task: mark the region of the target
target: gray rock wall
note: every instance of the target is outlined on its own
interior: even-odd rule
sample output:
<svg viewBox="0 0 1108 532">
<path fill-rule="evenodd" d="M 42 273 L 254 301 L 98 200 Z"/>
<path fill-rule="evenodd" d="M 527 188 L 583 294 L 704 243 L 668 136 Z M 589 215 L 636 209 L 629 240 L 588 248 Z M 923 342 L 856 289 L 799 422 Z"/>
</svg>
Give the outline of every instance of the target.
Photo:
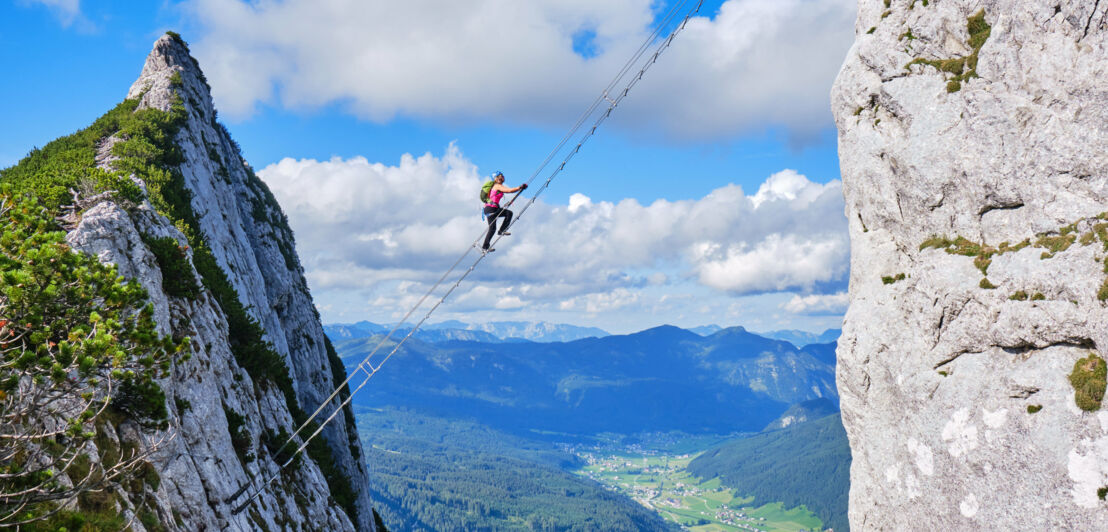
<svg viewBox="0 0 1108 532">
<path fill-rule="evenodd" d="M 1108 409 L 1079 410 L 1068 376 L 1077 360 L 1091 353 L 1108 358 L 1108 328 L 1105 220 L 1097 217 L 1108 210 L 1108 0 L 931 0 L 861 0 L 855 40 L 832 91 L 852 251 L 849 307 L 837 354 L 842 413 L 853 453 L 849 520 L 855 530 L 1104 530 L 1108 523 L 1108 504 L 1096 492 L 1108 484 Z M 987 33 L 969 20 L 983 10 Z"/>
<path fill-rule="evenodd" d="M 278 467 L 258 443 L 264 430 L 295 426 L 282 393 L 274 386 L 255 386 L 248 374 L 237 364 L 229 346 L 227 319 L 208 291 L 194 301 L 168 297 L 162 289 L 162 275 L 152 254 L 143 245 L 140 234 L 172 237 L 187 245 L 184 235 L 148 204 L 129 212 L 108 201 L 88 210 L 67 238 L 74 247 L 118 265 L 122 275 L 137 278 L 150 292 L 157 323 L 163 333 L 175 332 L 192 337 L 194 349 L 191 359 L 174 367 L 172 376 L 163 382 L 173 419 L 167 434 L 174 435 L 153 461 L 162 479 L 153 498 L 162 522 L 181 530 L 354 530 L 374 530 L 366 474 L 355 429 L 340 414 L 322 434 L 331 448 L 338 468 L 348 475 L 358 496 L 358 516 L 347 516 L 330 498 L 328 483 L 314 462 L 304 455 L 301 467 L 292 466 L 266 490 L 250 510 L 233 517 L 225 500 L 252 477 L 261 480 Z M 239 157 L 232 141 L 217 123 L 209 92 L 199 69 L 183 44 L 167 35 L 158 40 L 128 98 L 141 98 L 140 108 L 150 107 L 168 111 L 179 91 L 189 117 L 176 139 L 185 158 L 181 168 L 201 230 L 214 256 L 250 313 L 265 329 L 265 338 L 289 364 L 299 405 L 310 414 L 334 388 L 323 336 L 283 214 Z M 242 464 L 233 448 L 224 407 L 244 416 L 243 428 L 254 446 L 254 459 Z M 160 436 L 136 431 L 130 430 L 150 443 Z M 99 163 L 110 164 L 106 149 Z"/>
</svg>

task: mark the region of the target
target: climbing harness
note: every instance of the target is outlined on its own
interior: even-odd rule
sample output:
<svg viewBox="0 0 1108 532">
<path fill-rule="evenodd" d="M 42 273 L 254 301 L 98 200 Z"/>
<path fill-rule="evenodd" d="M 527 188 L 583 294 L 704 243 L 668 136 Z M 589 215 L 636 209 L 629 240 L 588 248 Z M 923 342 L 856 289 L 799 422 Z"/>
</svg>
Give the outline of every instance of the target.
<svg viewBox="0 0 1108 532">
<path fill-rule="evenodd" d="M 232 509 L 232 515 L 237 515 L 247 508 L 280 474 L 338 414 L 400 348 L 430 317 L 475 269 L 488 253 L 478 253 L 477 257 L 426 312 L 420 320 L 375 365 L 372 361 L 374 356 L 446 280 L 475 248 L 479 247 L 486 233 L 484 228 L 473 243 L 427 291 L 418 301 L 377 344 L 320 405 L 271 456 L 278 457 L 322 413 L 360 371 L 365 377 L 349 394 L 299 445 L 277 469 L 259 483 L 255 482 L 256 475 L 250 475 L 250 480 L 224 501 L 231 504 L 253 488 L 249 497 Z M 691 0 L 678 0 L 670 9 L 638 49 L 546 157 L 525 183 L 529 186 L 561 151 L 605 101 L 608 107 L 600 113 L 594 122 L 525 204 L 513 221 L 513 228 L 567 164 L 640 80 L 664 50 L 670 46 L 675 37 L 700 10 L 703 0 L 699 0 L 686 12 L 683 19 L 655 49 L 653 53 L 642 65 L 621 90 L 613 91 L 657 40 L 664 28 L 668 27 Z M 515 193 L 504 208 L 511 207 L 522 194 L 522 190 Z M 489 247 L 495 245 L 503 235 L 498 234 Z"/>
</svg>

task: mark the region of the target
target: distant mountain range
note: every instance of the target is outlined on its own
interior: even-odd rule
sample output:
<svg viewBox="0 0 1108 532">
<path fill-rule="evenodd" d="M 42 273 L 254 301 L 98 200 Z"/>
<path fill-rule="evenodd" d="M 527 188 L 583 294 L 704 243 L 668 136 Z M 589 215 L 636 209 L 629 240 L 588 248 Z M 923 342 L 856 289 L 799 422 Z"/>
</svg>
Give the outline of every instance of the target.
<svg viewBox="0 0 1108 532">
<path fill-rule="evenodd" d="M 538 342 L 564 342 L 586 338 L 608 336 L 609 333 L 599 328 L 540 322 L 507 321 L 470 324 L 454 320 L 449 320 L 444 322 L 423 325 L 413 337 L 424 342 L 436 343 L 457 340 L 490 343 L 527 341 Z M 369 337 L 390 332 L 396 324 L 384 325 L 366 321 L 362 321 L 351 324 L 333 324 L 324 326 L 325 332 L 335 342 L 346 340 Z M 402 337 L 410 331 L 413 324 L 403 324 L 394 336 Z"/>
<path fill-rule="evenodd" d="M 690 328 L 688 330 L 702 336 L 709 336 L 723 329 L 724 328 L 718 325 L 712 324 L 708 325 Z"/>
<path fill-rule="evenodd" d="M 815 333 L 799 330 L 780 330 L 754 333 L 763 337 L 773 339 L 785 341 L 789 342 L 798 347 L 803 347 L 810 344 L 835 343 L 841 334 L 841 329 L 828 329 L 821 333 Z M 702 336 L 709 336 L 725 328 L 715 324 L 686 329 Z"/>
<path fill-rule="evenodd" d="M 467 323 L 456 320 L 448 320 L 440 323 L 424 324 L 414 337 L 425 342 L 436 343 L 455 340 L 491 343 L 521 341 L 544 342 L 567 342 L 587 338 L 601 338 L 611 334 L 600 328 L 546 322 L 508 321 L 481 323 Z M 325 331 L 334 342 L 358 338 L 365 338 L 390 332 L 396 324 L 379 324 L 367 321 L 361 321 L 357 323 L 324 325 Z M 790 342 L 798 348 L 813 344 L 835 343 L 841 334 L 841 329 L 828 329 L 821 333 L 815 333 L 799 330 L 783 330 L 755 333 L 762 337 Z M 685 329 L 701 336 L 711 336 L 725 328 L 715 324 Z M 413 324 L 401 324 L 396 333 L 401 337 L 410 331 Z"/>
<path fill-rule="evenodd" d="M 566 432 L 576 434 L 678 430 L 693 433 L 712 432 L 759 431 L 795 403 L 823 397 L 838 403 L 834 380 L 834 347 L 812 345 L 799 349 L 788 342 L 766 338 L 735 326 L 704 337 L 674 326 L 662 326 L 628 335 L 616 335 L 565 342 L 491 342 L 450 340 L 434 343 L 411 339 L 355 400 L 366 406 L 398 406 L 438 416 L 470 418 L 505 430 Z M 357 364 L 378 342 L 370 336 L 345 339 L 331 330 L 337 351 L 349 367 Z M 372 327 L 361 325 L 359 330 L 373 332 Z M 363 334 L 348 326 L 349 334 Z"/>
<path fill-rule="evenodd" d="M 817 344 L 832 343 L 836 342 L 841 334 L 841 329 L 828 329 L 819 334 L 798 330 L 781 330 L 756 333 L 765 337 L 791 342 L 798 347 L 803 347 L 810 344 Z"/>
</svg>

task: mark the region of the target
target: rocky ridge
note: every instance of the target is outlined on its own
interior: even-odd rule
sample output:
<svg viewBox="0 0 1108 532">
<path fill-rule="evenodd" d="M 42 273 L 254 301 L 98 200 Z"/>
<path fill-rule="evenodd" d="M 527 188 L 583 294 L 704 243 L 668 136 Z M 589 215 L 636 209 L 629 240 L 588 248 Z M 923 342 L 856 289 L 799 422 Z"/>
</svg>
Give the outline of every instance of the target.
<svg viewBox="0 0 1108 532">
<path fill-rule="evenodd" d="M 1108 224 L 1108 10 L 1103 0 L 944 0 L 860 0 L 855 40 L 832 91 L 852 249 L 849 307 L 837 353 L 842 415 L 852 450 L 850 521 L 853 530 L 1098 529 L 1108 520 L 1108 408 L 1080 409 L 1070 377 L 1079 359 L 1108 357 Z"/>
<path fill-rule="evenodd" d="M 170 399 L 170 438 L 151 460 L 161 479 L 156 489 L 146 495 L 146 504 L 155 509 L 160 524 L 170 530 L 374 530 L 365 469 L 353 420 L 341 415 L 323 431 L 333 468 L 326 477 L 316 458 L 304 455 L 269 486 L 248 510 L 234 516 L 226 500 L 252 478 L 265 478 L 278 467 L 262 443 L 268 433 L 295 429 L 293 409 L 314 410 L 332 391 L 337 376 L 284 217 L 269 191 L 242 160 L 236 145 L 217 120 L 206 81 L 183 41 L 174 34 L 158 39 L 127 99 L 140 99 L 139 107 L 170 111 L 181 105 L 186 116 L 174 139 L 183 157 L 178 168 L 190 195 L 196 229 L 251 320 L 260 324 L 265 339 L 290 369 L 292 392 L 284 395 L 277 384 L 258 382 L 236 361 L 230 337 L 242 331 L 231 330 L 224 302 L 207 289 L 194 299 L 167 295 L 157 260 L 143 239 L 168 237 L 187 247 L 187 236 L 149 203 L 128 208 L 108 200 L 88 209 L 66 239 L 73 247 L 118 265 L 120 274 L 137 279 L 150 294 L 160 332 L 189 336 L 192 340 L 192 358 L 176 364 L 169 378 L 160 383 Z M 353 491 L 353 513 L 335 502 L 329 483 L 344 475 Z M 117 429 L 121 435 L 150 444 L 159 437 L 123 422 Z M 97 162 L 104 167 L 112 165 L 111 137 L 102 145 Z M 188 249 L 189 261 L 196 263 L 196 250 Z M 131 526 L 146 530 L 138 519 Z M 291 395 L 299 405 L 288 404 Z"/>
</svg>

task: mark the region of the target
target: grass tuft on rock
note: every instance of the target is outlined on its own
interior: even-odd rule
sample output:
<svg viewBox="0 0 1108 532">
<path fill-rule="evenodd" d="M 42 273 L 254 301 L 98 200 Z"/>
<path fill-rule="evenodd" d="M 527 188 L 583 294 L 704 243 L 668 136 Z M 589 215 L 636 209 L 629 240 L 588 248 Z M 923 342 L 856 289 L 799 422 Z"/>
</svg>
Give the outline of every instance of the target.
<svg viewBox="0 0 1108 532">
<path fill-rule="evenodd" d="M 1057 235 L 1053 235 L 1049 236 L 1045 235 L 1039 237 L 1035 243 L 1035 247 L 1045 248 L 1049 251 L 1043 253 L 1042 259 L 1052 258 L 1056 253 L 1067 250 L 1077 239 L 1076 233 L 1071 232 L 1067 232 Z"/>
<path fill-rule="evenodd" d="M 1095 411 L 1100 408 L 1108 381 L 1108 364 L 1095 353 L 1090 353 L 1087 357 L 1076 361 L 1073 370 L 1069 376 L 1069 380 L 1075 392 L 1075 401 L 1078 407 L 1086 411 Z"/>
<path fill-rule="evenodd" d="M 893 276 L 882 276 L 881 278 L 883 285 L 889 285 L 897 282 L 906 278 L 906 273 L 899 273 Z"/>
<path fill-rule="evenodd" d="M 991 27 L 985 20 L 985 13 L 983 8 L 967 19 L 968 45 L 972 51 L 968 56 L 944 59 L 934 59 L 916 58 L 906 64 L 905 68 L 910 70 L 913 65 L 923 65 L 930 66 L 943 73 L 952 75 L 948 78 L 947 91 L 951 93 L 959 91 L 963 83 L 972 78 L 978 77 L 977 70 L 979 52 L 991 34 Z"/>
</svg>

